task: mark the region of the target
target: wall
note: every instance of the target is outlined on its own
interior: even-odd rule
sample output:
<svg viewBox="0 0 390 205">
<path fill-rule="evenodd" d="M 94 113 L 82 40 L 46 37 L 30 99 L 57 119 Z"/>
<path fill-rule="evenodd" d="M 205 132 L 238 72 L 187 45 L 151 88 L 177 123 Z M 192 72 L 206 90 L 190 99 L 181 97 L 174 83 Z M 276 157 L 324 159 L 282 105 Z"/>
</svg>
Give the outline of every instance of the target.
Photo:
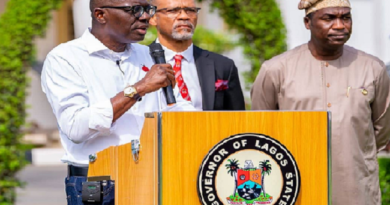
<svg viewBox="0 0 390 205">
<path fill-rule="evenodd" d="M 381 26 L 378 28 L 381 28 L 378 33 L 378 37 L 379 39 L 383 39 L 384 42 L 379 44 L 382 50 L 382 54 L 381 54 L 380 58 L 390 65 L 390 0 L 376 0 L 381 2 L 378 6 L 379 11 L 380 9 L 381 16 L 379 17 L 381 22 L 380 23 Z"/>
<path fill-rule="evenodd" d="M 88 27 L 91 27 L 91 13 L 89 9 L 89 1 L 87 0 L 74 0 L 73 5 L 73 16 L 75 35 L 76 38 L 80 37 L 83 33 Z"/>
</svg>

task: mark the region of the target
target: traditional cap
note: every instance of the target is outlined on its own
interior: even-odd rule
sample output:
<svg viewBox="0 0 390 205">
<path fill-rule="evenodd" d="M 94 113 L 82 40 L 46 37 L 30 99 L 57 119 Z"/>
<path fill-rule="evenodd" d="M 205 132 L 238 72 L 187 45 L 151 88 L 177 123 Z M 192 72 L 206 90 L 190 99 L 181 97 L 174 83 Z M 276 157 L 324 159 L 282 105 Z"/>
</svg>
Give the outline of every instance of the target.
<svg viewBox="0 0 390 205">
<path fill-rule="evenodd" d="M 305 9 L 306 11 L 306 15 L 308 14 L 324 8 L 333 7 L 346 7 L 351 8 L 351 4 L 350 4 L 349 0 L 301 0 L 298 7 L 301 10 Z"/>
</svg>

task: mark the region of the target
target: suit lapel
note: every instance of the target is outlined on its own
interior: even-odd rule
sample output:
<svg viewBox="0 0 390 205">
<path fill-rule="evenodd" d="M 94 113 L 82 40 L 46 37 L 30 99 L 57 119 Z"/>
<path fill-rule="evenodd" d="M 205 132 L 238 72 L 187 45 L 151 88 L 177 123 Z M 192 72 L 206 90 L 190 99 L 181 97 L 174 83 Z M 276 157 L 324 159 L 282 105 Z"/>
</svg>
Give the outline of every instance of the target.
<svg viewBox="0 0 390 205">
<path fill-rule="evenodd" d="M 215 73 L 214 62 L 211 58 L 207 58 L 208 54 L 208 52 L 201 49 L 195 46 L 194 47 L 194 57 L 198 75 L 202 93 L 203 106 L 203 110 L 213 110 L 214 106 L 215 90 Z"/>
</svg>

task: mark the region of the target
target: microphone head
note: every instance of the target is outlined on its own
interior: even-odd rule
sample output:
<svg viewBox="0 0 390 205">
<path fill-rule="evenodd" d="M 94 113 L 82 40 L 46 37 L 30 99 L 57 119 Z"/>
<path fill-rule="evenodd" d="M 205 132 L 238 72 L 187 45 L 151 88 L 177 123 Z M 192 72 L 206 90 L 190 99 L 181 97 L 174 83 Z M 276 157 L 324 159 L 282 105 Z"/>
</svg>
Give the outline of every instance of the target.
<svg viewBox="0 0 390 205">
<path fill-rule="evenodd" d="M 153 43 L 149 46 L 150 54 L 164 52 L 163 48 L 162 48 L 161 44 L 157 43 Z"/>
</svg>

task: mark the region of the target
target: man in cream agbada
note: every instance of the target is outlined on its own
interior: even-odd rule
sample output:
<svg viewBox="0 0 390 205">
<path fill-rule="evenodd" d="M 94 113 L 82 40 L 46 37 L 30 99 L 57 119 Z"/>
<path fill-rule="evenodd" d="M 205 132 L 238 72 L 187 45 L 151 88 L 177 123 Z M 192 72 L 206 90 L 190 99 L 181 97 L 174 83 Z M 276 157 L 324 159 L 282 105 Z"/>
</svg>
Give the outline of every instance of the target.
<svg viewBox="0 0 390 205">
<path fill-rule="evenodd" d="M 331 112 L 332 160 L 332 205 L 381 205 L 381 199 L 378 175 L 377 153 L 384 148 L 390 137 L 390 114 L 389 110 L 390 96 L 390 81 L 384 63 L 377 58 L 354 48 L 344 45 L 348 40 L 352 32 L 352 21 L 351 6 L 349 0 L 300 0 L 299 9 L 305 9 L 306 13 L 304 24 L 311 33 L 311 38 L 309 42 L 263 63 L 262 67 L 251 91 L 252 101 L 252 109 L 257 110 L 327 110 Z"/>
</svg>

